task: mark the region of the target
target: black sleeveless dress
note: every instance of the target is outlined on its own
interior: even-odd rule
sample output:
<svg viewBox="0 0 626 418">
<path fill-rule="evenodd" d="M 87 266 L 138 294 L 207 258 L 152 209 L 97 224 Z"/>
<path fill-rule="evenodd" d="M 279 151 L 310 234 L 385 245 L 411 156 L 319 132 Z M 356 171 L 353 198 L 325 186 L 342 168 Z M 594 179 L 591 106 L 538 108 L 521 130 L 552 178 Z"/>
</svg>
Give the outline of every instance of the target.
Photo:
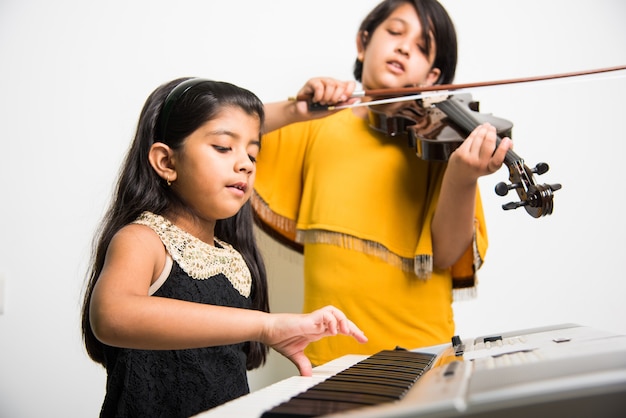
<svg viewBox="0 0 626 418">
<path fill-rule="evenodd" d="M 243 395 L 249 393 L 246 370 L 246 355 L 241 344 L 182 350 L 139 350 L 105 346 L 105 361 L 107 372 L 107 390 L 100 417 L 189 417 Z M 243 308 L 251 308 L 249 272 L 240 255 L 227 244 L 216 240 L 220 247 L 209 246 L 176 227 L 160 216 L 148 213 L 143 215 L 137 222 L 150 226 L 159 234 L 173 260 L 171 272 L 152 296 L 164 297 L 215 305 Z M 194 277 L 184 270 L 181 263 Z M 208 277 L 197 278 L 203 274 Z"/>
</svg>

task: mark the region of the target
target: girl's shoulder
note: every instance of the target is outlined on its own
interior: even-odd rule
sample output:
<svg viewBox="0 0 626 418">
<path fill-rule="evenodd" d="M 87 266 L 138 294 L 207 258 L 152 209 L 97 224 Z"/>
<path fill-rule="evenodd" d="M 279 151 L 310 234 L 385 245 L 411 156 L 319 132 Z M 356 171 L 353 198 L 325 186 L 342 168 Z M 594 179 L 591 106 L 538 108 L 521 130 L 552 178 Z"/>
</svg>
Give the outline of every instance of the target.
<svg viewBox="0 0 626 418">
<path fill-rule="evenodd" d="M 110 242 L 107 251 L 107 268 L 110 277 L 126 277 L 129 270 L 135 272 L 133 276 L 135 285 L 145 286 L 146 292 L 150 285 L 159 275 L 162 270 L 166 260 L 166 251 L 158 235 L 148 226 L 132 223 L 124 226 L 115 233 Z"/>
<path fill-rule="evenodd" d="M 157 233 L 151 227 L 137 223 L 131 223 L 124 226 L 116 232 L 111 241 L 110 246 L 119 250 L 120 249 L 129 254 L 138 253 L 144 256 L 151 253 L 160 258 L 161 254 L 165 254 L 162 241 Z"/>
</svg>

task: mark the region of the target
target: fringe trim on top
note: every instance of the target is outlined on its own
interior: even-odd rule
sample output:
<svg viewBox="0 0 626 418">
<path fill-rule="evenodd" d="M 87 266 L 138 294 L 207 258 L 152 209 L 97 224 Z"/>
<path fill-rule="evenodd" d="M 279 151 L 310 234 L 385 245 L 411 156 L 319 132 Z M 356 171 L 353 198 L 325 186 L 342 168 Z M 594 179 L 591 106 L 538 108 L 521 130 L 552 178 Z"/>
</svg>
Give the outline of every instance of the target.
<svg viewBox="0 0 626 418">
<path fill-rule="evenodd" d="M 478 271 L 481 267 L 483 263 L 483 260 L 480 255 L 478 248 L 476 233 L 476 229 L 474 226 L 473 243 L 473 252 L 474 258 L 473 262 L 474 266 L 474 272 Z"/>
<path fill-rule="evenodd" d="M 322 230 L 297 230 L 295 220 L 282 216 L 271 210 L 265 201 L 255 191 L 251 199 L 253 207 L 257 215 L 265 223 L 282 235 L 285 239 L 295 244 L 318 243 L 329 244 L 375 256 L 390 264 L 407 272 L 413 272 L 420 280 L 427 280 L 431 277 L 433 270 L 433 258 L 431 254 L 419 254 L 412 259 L 399 256 L 377 242 L 362 239 L 342 233 Z M 457 301 L 473 299 L 477 296 L 477 282 L 475 272 L 483 265 L 483 260 L 480 255 L 476 238 L 476 227 L 474 233 L 472 246 L 473 258 L 473 269 L 474 273 L 471 277 L 459 278 L 453 278 L 453 299 Z M 293 245 L 288 245 L 291 249 L 295 249 Z M 301 253 L 301 249 L 296 250 Z"/>
<path fill-rule="evenodd" d="M 412 259 L 401 257 L 392 252 L 382 245 L 372 241 L 360 239 L 356 237 L 341 233 L 322 230 L 297 230 L 296 237 L 296 241 L 303 244 L 314 243 L 328 244 L 351 250 L 357 251 L 380 258 L 387 263 L 401 269 L 406 272 L 414 272 L 417 264 Z M 428 279 L 432 270 L 432 257 L 428 256 L 422 256 L 430 259 L 430 271 L 422 276 L 418 275 L 420 279 Z"/>
<path fill-rule="evenodd" d="M 251 203 L 258 217 L 267 224 L 271 225 L 271 227 L 282 235 L 295 241 L 296 229 L 296 222 L 289 218 L 280 215 L 270 209 L 268 205 L 256 191 L 254 191 L 252 196 Z"/>
<path fill-rule="evenodd" d="M 417 276 L 419 278 L 423 280 L 427 280 L 431 277 L 433 269 L 433 257 L 430 255 L 424 254 L 426 255 L 419 255 L 415 256 L 414 265 L 414 272 Z"/>
<path fill-rule="evenodd" d="M 452 294 L 454 302 L 466 301 L 471 300 L 477 298 L 477 289 L 476 285 L 471 287 L 459 288 L 453 288 L 453 294 Z"/>
</svg>

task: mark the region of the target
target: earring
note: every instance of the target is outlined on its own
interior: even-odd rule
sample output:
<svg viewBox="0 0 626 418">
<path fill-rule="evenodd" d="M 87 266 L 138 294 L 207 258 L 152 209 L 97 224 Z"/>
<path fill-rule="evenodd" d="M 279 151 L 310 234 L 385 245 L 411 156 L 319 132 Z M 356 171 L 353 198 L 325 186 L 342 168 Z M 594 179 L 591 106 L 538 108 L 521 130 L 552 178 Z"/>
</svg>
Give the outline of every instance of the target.
<svg viewBox="0 0 626 418">
<path fill-rule="evenodd" d="M 171 186 L 172 183 L 170 181 L 169 176 L 168 174 L 166 181 L 167 185 L 170 186 Z"/>
</svg>

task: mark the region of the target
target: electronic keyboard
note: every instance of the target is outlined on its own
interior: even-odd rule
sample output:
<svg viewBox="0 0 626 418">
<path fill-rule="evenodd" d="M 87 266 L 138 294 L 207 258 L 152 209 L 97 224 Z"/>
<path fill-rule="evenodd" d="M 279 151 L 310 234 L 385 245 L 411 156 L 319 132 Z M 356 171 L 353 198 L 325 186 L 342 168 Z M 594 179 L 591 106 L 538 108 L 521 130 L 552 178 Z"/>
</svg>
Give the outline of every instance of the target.
<svg viewBox="0 0 626 418">
<path fill-rule="evenodd" d="M 563 418 L 578 417 L 626 417 L 626 336 L 574 324 L 552 326 L 491 334 L 471 339 L 453 338 L 450 344 L 412 350 L 390 349 L 368 356 L 348 355 L 313 369 L 313 377 L 294 376 L 198 415 L 203 418 L 234 417 L 251 418 L 356 417 L 364 418 L 445 417 L 539 417 L 556 415 Z"/>
</svg>

